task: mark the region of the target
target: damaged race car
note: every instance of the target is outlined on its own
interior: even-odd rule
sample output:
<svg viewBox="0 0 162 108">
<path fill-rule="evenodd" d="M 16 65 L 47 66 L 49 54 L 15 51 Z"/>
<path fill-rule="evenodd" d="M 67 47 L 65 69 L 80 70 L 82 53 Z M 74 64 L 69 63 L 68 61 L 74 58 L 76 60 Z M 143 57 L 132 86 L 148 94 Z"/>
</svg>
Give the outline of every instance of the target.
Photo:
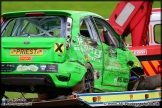
<svg viewBox="0 0 162 108">
<path fill-rule="evenodd" d="M 104 92 L 119 91 L 127 91 L 130 78 L 136 78 L 144 73 L 139 61 L 136 57 L 125 45 L 122 40 L 104 18 L 97 14 L 89 12 L 61 10 L 36 10 L 34 11 L 22 11 L 3 13 L 1 20 L 1 68 L 1 99 L 4 95 L 5 91 L 23 92 L 30 93 L 38 93 L 38 97 L 41 99 L 51 99 L 56 97 L 59 95 L 68 95 L 73 92 L 82 93 Z"/>
</svg>

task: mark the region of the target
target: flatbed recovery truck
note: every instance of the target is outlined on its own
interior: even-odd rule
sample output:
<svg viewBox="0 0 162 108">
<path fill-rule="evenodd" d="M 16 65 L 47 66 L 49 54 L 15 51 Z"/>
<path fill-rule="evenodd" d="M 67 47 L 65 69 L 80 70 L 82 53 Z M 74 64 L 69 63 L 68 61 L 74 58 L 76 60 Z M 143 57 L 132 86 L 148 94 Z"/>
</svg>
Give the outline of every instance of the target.
<svg viewBox="0 0 162 108">
<path fill-rule="evenodd" d="M 40 101 L 34 102 L 31 101 L 34 100 L 39 100 L 36 98 L 32 99 L 32 98 L 27 100 L 30 101 L 33 107 L 34 106 L 46 106 L 44 107 L 53 106 L 65 106 L 80 105 L 92 107 L 101 106 L 137 106 L 160 106 L 161 96 L 161 90 L 142 90 L 140 91 L 135 91 L 119 92 L 95 93 L 90 93 L 78 94 L 74 93 L 74 94 L 66 98 L 63 97 L 63 98 L 53 100 L 49 100 L 38 102 Z M 118 98 L 118 102 L 117 100 Z"/>
<path fill-rule="evenodd" d="M 76 93 L 72 93 L 74 94 L 67 96 L 69 97 L 61 96 L 59 97 L 54 99 L 48 100 L 41 100 L 41 101 L 37 98 L 27 98 L 25 104 L 21 104 L 24 106 L 39 106 L 43 107 L 60 106 L 84 106 L 88 107 L 107 106 L 132 106 L 130 107 L 137 106 L 160 106 L 161 96 L 161 89 L 158 89 L 154 90 L 141 90 L 135 91 L 117 92 L 112 92 L 94 93 L 80 93 L 82 94 Z M 7 106 L 11 106 L 16 104 L 9 103 L 5 105 Z M 20 104 L 19 106 L 21 106 Z"/>
</svg>

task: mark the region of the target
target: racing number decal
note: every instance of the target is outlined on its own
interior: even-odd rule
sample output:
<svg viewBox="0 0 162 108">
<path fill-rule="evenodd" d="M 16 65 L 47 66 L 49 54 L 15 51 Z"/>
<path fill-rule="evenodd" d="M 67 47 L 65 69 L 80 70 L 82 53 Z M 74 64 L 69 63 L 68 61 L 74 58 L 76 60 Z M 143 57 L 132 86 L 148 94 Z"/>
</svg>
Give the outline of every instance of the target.
<svg viewBox="0 0 162 108">
<path fill-rule="evenodd" d="M 64 44 L 62 43 L 55 43 L 54 46 L 54 52 L 59 52 L 63 53 L 64 51 Z"/>
</svg>

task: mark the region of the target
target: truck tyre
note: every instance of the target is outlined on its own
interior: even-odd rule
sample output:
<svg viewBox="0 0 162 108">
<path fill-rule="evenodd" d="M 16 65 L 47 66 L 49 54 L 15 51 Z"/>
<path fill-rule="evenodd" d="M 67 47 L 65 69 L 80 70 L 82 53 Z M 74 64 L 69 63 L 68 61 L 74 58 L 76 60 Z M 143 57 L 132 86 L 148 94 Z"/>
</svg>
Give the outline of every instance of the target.
<svg viewBox="0 0 162 108">
<path fill-rule="evenodd" d="M 86 93 L 93 93 L 94 91 L 94 79 L 93 70 L 90 64 L 88 64 L 85 66 L 87 69 L 87 71 L 81 81 L 73 87 L 72 86 L 72 90 L 73 92 Z"/>
<path fill-rule="evenodd" d="M 128 90 L 131 91 L 132 91 L 133 88 L 137 81 L 139 80 L 139 84 L 137 86 L 136 90 L 153 90 L 157 88 L 157 87 L 161 87 L 161 78 L 160 74 L 155 74 L 157 75 L 149 76 L 145 76 L 144 78 L 131 81 L 132 82 L 129 82 L 128 86 Z"/>
</svg>

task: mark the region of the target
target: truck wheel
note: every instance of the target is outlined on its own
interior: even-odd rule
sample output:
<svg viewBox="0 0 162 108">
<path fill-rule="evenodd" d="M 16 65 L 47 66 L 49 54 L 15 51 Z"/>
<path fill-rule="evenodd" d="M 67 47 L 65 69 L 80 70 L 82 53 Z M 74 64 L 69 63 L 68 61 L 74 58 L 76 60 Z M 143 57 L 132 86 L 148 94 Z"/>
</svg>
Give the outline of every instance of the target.
<svg viewBox="0 0 162 108">
<path fill-rule="evenodd" d="M 91 65 L 87 64 L 85 67 L 87 68 L 87 71 L 81 81 L 72 88 L 72 91 L 74 92 L 78 92 L 81 93 L 79 92 L 84 93 L 93 93 L 94 91 L 94 78 L 93 71 Z"/>
</svg>

